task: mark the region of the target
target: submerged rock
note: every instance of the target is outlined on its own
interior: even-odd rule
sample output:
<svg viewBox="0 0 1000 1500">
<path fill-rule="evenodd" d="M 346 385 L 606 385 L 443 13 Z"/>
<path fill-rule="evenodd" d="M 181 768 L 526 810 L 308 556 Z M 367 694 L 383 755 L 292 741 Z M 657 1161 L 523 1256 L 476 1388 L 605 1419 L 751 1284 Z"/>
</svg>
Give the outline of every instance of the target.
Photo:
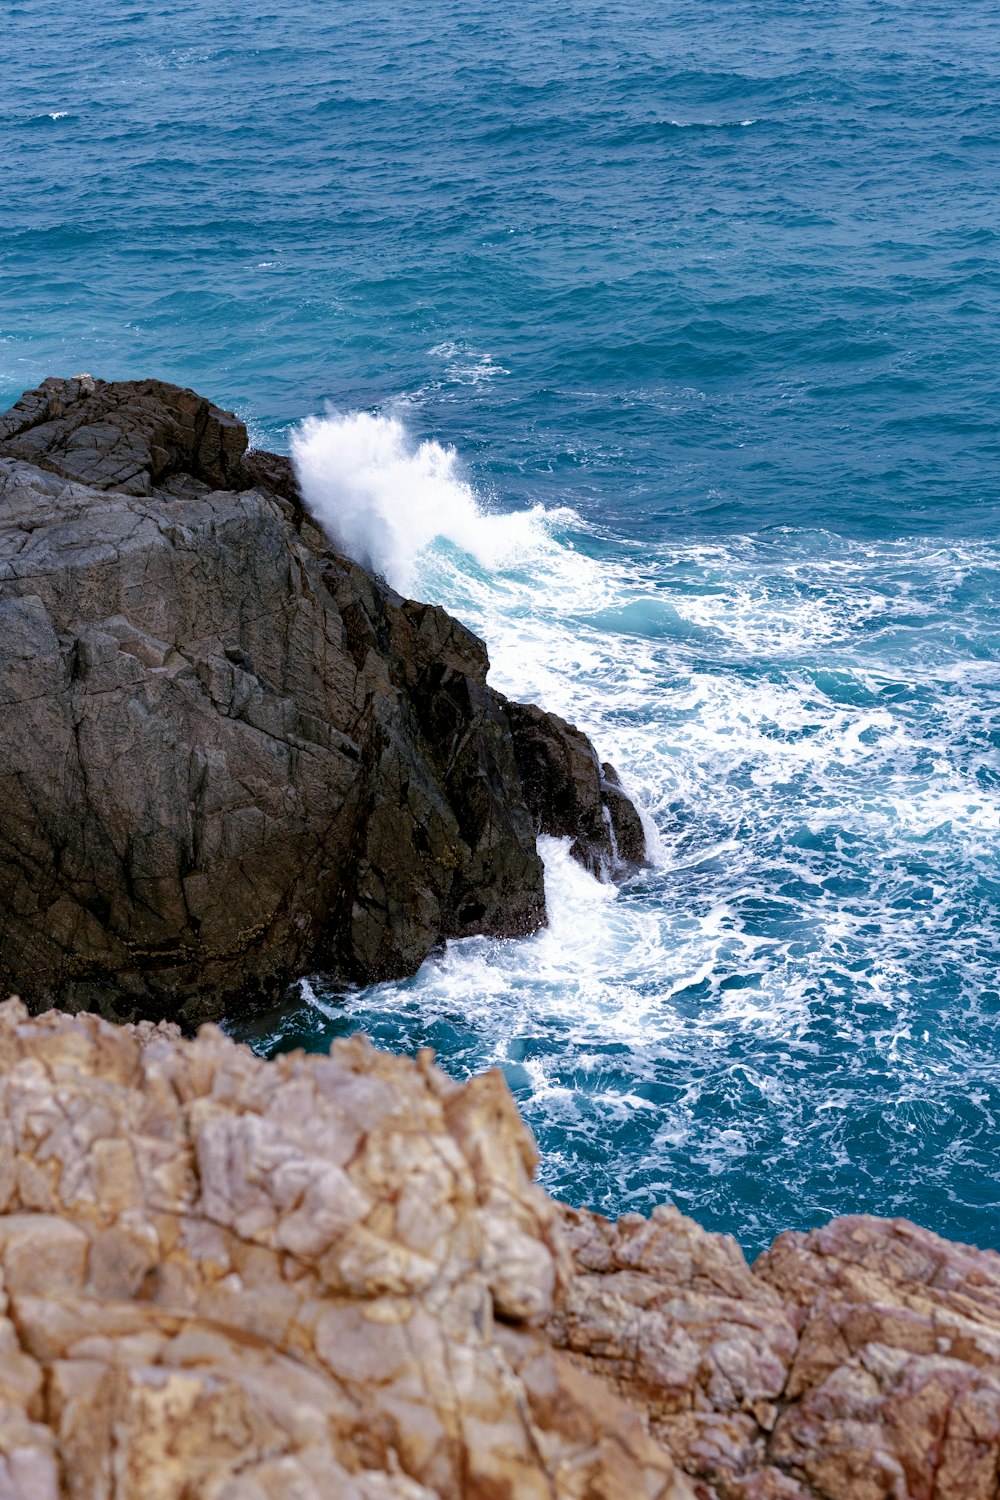
<svg viewBox="0 0 1000 1500">
<path fill-rule="evenodd" d="M 594 871 L 643 858 L 642 826 L 615 778 L 580 732 L 540 710 L 511 704 L 488 686 L 486 645 L 440 608 L 408 601 L 332 548 L 301 508 L 289 460 L 248 450 L 244 425 L 194 393 L 155 381 L 114 383 L 48 380 L 0 418 L 0 981 L 35 1007 L 90 1008 L 117 1017 L 204 1019 L 279 990 L 290 978 L 320 967 L 363 982 L 411 974 L 436 944 L 461 935 L 527 935 L 546 920 L 538 831 L 570 835 L 578 858 Z"/>
<path fill-rule="evenodd" d="M 116 1028 L 92 1016 L 35 1018 L 14 1000 L 0 1007 L 0 1494 L 22 1500 L 187 1500 L 327 1500 L 643 1500 L 994 1500 L 1000 1459 L 1000 1256 L 951 1244 L 904 1221 L 844 1218 L 810 1234 L 784 1234 L 751 1269 L 731 1238 L 706 1233 L 671 1207 L 610 1222 L 554 1203 L 533 1183 L 534 1147 L 499 1073 L 455 1084 L 423 1053 L 415 1062 L 377 1052 L 361 1037 L 335 1043 L 330 1058 L 291 1054 L 265 1063 L 209 1026 L 190 1042 L 169 1025 Z"/>
</svg>

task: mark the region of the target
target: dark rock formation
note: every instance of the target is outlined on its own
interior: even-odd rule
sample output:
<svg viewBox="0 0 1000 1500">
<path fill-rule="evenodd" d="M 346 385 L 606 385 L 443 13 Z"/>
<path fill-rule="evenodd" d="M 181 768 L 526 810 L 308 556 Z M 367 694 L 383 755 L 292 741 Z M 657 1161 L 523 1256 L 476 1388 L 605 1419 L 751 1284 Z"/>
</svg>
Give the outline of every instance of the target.
<svg viewBox="0 0 1000 1500">
<path fill-rule="evenodd" d="M 645 839 L 639 815 L 623 790 L 615 770 L 609 763 L 600 764 L 587 737 L 576 727 L 534 705 L 508 703 L 508 716 L 514 733 L 515 753 L 524 791 L 536 831 L 573 838 L 572 854 L 596 875 L 607 873 L 617 862 L 638 863 L 645 857 Z"/>
<path fill-rule="evenodd" d="M 520 936 L 544 922 L 542 870 L 534 845 L 537 831 L 572 836 L 577 857 L 594 871 L 643 858 L 642 826 L 610 767 L 601 767 L 585 735 L 540 710 L 511 704 L 488 686 L 486 646 L 441 609 L 403 599 L 358 565 L 335 553 L 301 508 L 288 459 L 248 451 L 244 425 L 194 393 L 154 381 L 109 384 L 81 377 L 47 381 L 0 419 L 0 988 L 18 989 L 30 1004 L 194 1021 L 275 992 L 298 973 L 322 967 L 363 982 L 411 973 L 440 940 L 475 933 Z"/>
</svg>

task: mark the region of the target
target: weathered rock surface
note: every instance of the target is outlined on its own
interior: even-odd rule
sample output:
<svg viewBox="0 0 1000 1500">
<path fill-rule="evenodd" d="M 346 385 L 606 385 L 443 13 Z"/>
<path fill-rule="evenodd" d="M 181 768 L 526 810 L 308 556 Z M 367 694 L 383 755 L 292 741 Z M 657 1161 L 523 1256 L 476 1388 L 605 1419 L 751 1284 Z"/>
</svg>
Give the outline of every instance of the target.
<svg viewBox="0 0 1000 1500">
<path fill-rule="evenodd" d="M 190 1042 L 168 1025 L 118 1028 L 91 1016 L 29 1016 L 15 1000 L 0 1006 L 0 1494 L 7 1500 L 288 1500 L 459 1500 L 642 1500 L 995 1500 L 1000 1488 L 1000 1256 L 956 1246 L 903 1221 L 846 1218 L 810 1234 L 786 1234 L 750 1269 L 732 1239 L 706 1233 L 671 1207 L 611 1222 L 555 1204 L 532 1181 L 534 1147 L 498 1074 L 454 1084 L 424 1054 L 415 1062 L 378 1053 L 361 1038 L 336 1043 L 330 1058 L 293 1054 L 265 1063 L 209 1026 Z"/>
<path fill-rule="evenodd" d="M 411 973 L 442 939 L 478 933 L 521 936 L 544 922 L 544 894 L 535 833 L 568 834 L 581 861 L 594 870 L 643 857 L 642 826 L 613 774 L 580 732 L 537 709 L 511 704 L 488 686 L 485 645 L 441 609 L 406 600 L 332 549 L 301 509 L 289 460 L 248 451 L 243 423 L 193 393 L 154 381 L 107 384 L 84 377 L 47 381 L 0 419 L 0 982 L 38 1009 L 53 1004 L 126 1017 L 215 1017 L 316 967 L 365 981 Z"/>
<path fill-rule="evenodd" d="M 361 1038 L 337 1044 L 330 1059 L 294 1055 L 267 1064 L 208 1027 L 192 1043 L 148 1022 L 133 1030 L 53 1012 L 32 1021 L 18 1002 L 0 1008 L 0 1495 L 27 1499 L 120 1500 L 278 1500 L 589 1497 L 690 1500 L 691 1490 L 635 1412 L 553 1347 L 541 1331 L 572 1271 L 556 1207 L 531 1181 L 532 1146 L 500 1077 L 489 1074 L 459 1088 L 423 1057 L 418 1064 L 377 1053 Z"/>
<path fill-rule="evenodd" d="M 1000 1495 L 1000 1255 L 956 1245 L 903 1220 L 846 1217 L 808 1234 L 787 1232 L 749 1269 L 733 1240 L 707 1234 L 672 1208 L 659 1208 L 648 1221 L 629 1215 L 614 1226 L 591 1215 L 563 1211 L 577 1272 L 550 1328 L 556 1345 L 573 1350 L 582 1367 L 602 1375 L 648 1418 L 649 1430 L 668 1447 L 701 1496 L 735 1500 L 990 1500 Z"/>
</svg>

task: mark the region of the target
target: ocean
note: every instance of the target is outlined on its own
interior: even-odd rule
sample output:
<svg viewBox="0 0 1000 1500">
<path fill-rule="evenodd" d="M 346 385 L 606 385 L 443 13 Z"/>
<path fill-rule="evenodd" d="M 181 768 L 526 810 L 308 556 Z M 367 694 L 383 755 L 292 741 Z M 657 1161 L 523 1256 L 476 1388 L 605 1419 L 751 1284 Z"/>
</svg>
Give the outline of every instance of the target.
<svg viewBox="0 0 1000 1500">
<path fill-rule="evenodd" d="M 541 1179 L 553 1193 L 612 1215 L 668 1200 L 756 1252 L 778 1231 L 853 1211 L 905 1216 L 960 1240 L 1000 1247 L 1000 599 L 1000 15 L 994 5 L 874 0 L 634 0 L 624 3 L 262 3 L 6 0 L 0 106 L 0 403 L 52 373 L 175 379 L 238 411 L 259 444 L 302 453 L 328 469 L 331 501 L 350 546 L 404 590 L 445 605 L 488 640 L 495 685 L 574 719 L 617 766 L 649 824 L 653 862 L 619 888 L 593 882 L 555 841 L 544 841 L 551 925 L 530 940 L 455 942 L 406 981 L 354 992 L 309 975 L 299 1007 L 232 1026 L 261 1050 L 313 1048 L 360 1028 L 394 1050 L 430 1045 L 455 1076 L 500 1065 L 541 1147 Z"/>
</svg>

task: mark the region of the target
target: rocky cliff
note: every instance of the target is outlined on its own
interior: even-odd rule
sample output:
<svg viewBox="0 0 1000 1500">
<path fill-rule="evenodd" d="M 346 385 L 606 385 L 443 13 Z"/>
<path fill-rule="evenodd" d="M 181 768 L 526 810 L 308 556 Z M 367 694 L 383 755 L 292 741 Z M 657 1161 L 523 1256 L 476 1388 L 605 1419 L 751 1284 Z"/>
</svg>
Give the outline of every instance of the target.
<svg viewBox="0 0 1000 1500">
<path fill-rule="evenodd" d="M 555 1204 L 532 1181 L 534 1148 L 498 1073 L 454 1084 L 424 1054 L 415 1062 L 378 1053 L 359 1037 L 336 1043 L 330 1058 L 293 1054 L 265 1063 L 208 1026 L 191 1042 L 167 1025 L 118 1028 L 90 1016 L 29 1015 L 16 1000 L 0 1007 L 0 1494 L 7 1500 L 461 1500 L 994 1500 L 1000 1490 L 1000 1257 L 950 1244 L 903 1221 L 845 1218 L 809 1235 L 785 1233 L 751 1269 L 731 1239 L 705 1233 L 670 1207 L 613 1223 Z"/>
<path fill-rule="evenodd" d="M 571 836 L 577 857 L 594 871 L 643 858 L 642 826 L 617 777 L 576 729 L 534 707 L 511 704 L 487 685 L 487 647 L 441 609 L 403 599 L 357 564 L 336 553 L 302 510 L 288 459 L 248 450 L 244 425 L 194 393 L 154 381 L 109 384 L 82 377 L 47 381 L 0 418 L 0 982 L 38 1009 L 53 1004 L 126 1017 L 215 1017 L 318 967 L 364 982 L 409 973 L 444 939 L 477 933 L 525 935 L 545 921 L 542 869 L 534 843 L 538 831 Z"/>
</svg>

